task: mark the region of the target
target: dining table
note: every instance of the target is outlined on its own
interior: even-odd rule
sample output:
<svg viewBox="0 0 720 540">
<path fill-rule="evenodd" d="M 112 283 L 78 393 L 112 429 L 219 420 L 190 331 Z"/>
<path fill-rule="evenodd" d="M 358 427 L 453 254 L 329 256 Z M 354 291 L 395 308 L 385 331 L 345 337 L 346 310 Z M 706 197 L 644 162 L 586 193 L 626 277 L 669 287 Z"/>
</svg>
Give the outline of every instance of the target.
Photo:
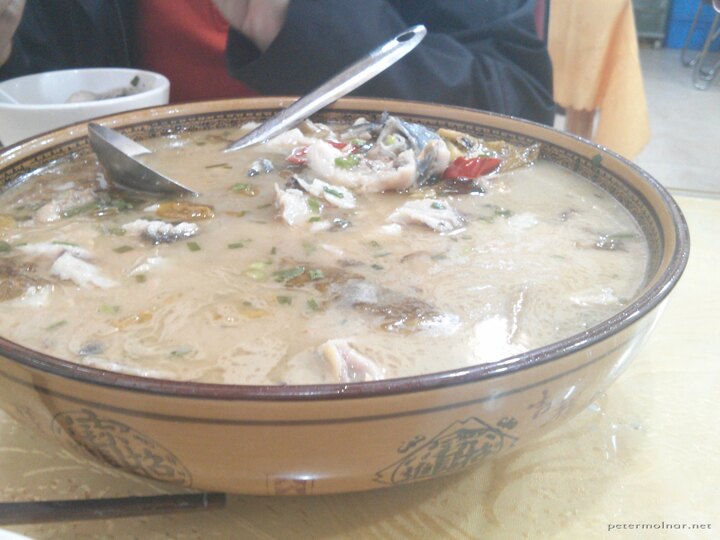
<svg viewBox="0 0 720 540">
<path fill-rule="evenodd" d="M 130 538 L 223 539 L 481 539 L 548 538 L 556 539 L 629 538 L 720 538 L 720 432 L 717 418 L 720 400 L 720 198 L 683 195 L 674 194 L 689 225 L 691 241 L 690 258 L 684 274 L 669 297 L 658 323 L 626 371 L 594 402 L 556 430 L 505 455 L 478 464 L 473 470 L 423 482 L 364 492 L 308 496 L 254 496 L 228 493 L 224 507 L 190 512 L 177 512 L 122 518 L 16 524 L 0 530 L 0 540 L 13 533 L 36 539 Z M 0 503 L 62 499 L 67 501 L 193 493 L 187 489 L 134 476 L 71 452 L 0 411 Z"/>
</svg>

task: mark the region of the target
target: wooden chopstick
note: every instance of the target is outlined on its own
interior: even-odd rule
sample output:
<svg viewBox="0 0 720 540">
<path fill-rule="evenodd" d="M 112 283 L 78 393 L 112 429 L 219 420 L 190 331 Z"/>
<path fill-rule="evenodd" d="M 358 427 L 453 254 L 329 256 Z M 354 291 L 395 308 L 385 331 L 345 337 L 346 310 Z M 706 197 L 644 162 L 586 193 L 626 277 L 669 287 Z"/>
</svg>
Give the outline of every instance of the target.
<svg viewBox="0 0 720 540">
<path fill-rule="evenodd" d="M 41 501 L 25 502 L 8 502 L 0 503 L 0 525 L 12 525 L 119 518 L 214 509 L 225 506 L 226 497 L 224 493 L 201 493 L 193 494 L 124 497 L 118 498 Z"/>
</svg>

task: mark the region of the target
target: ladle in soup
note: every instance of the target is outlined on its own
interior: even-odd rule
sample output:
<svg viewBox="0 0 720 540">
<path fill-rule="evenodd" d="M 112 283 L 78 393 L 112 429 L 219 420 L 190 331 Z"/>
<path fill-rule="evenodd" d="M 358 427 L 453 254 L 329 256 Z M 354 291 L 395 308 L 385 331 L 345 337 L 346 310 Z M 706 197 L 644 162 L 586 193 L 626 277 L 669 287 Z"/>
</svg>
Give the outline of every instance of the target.
<svg viewBox="0 0 720 540">
<path fill-rule="evenodd" d="M 301 98 L 237 141 L 230 144 L 225 151 L 233 151 L 267 140 L 289 128 L 293 127 L 314 113 L 355 89 L 388 68 L 415 48 L 425 36 L 427 32 L 423 25 L 415 25 L 374 50 L 308 94 Z M 116 185 L 136 191 L 158 194 L 179 193 L 198 195 L 195 191 L 153 169 L 135 158 L 152 152 L 144 146 L 107 127 L 94 123 L 88 123 L 89 141 L 100 162 L 107 171 L 110 178 Z"/>
</svg>

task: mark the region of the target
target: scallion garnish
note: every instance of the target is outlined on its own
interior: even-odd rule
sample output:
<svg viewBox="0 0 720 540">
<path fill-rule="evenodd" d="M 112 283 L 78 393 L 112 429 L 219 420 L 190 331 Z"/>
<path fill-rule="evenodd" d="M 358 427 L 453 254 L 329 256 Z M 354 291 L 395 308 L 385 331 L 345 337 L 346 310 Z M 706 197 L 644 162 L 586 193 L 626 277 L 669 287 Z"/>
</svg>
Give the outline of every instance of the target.
<svg viewBox="0 0 720 540">
<path fill-rule="evenodd" d="M 346 156 L 337 157 L 334 162 L 337 167 L 344 169 L 349 169 L 357 165 L 360 161 L 360 156 L 355 154 L 351 154 Z"/>
<path fill-rule="evenodd" d="M 49 331 L 54 330 L 66 324 L 67 324 L 67 320 L 60 320 L 45 328 Z"/>
<path fill-rule="evenodd" d="M 307 272 L 311 280 L 317 280 L 322 279 L 325 277 L 323 271 L 319 269 L 311 269 Z"/>
<path fill-rule="evenodd" d="M 344 198 L 344 194 L 328 186 L 324 186 L 323 189 L 324 192 L 329 194 L 337 198 Z"/>
<path fill-rule="evenodd" d="M 322 205 L 321 201 L 316 198 L 312 197 L 310 197 L 307 202 L 308 206 L 312 212 L 316 214 L 320 213 Z"/>
<path fill-rule="evenodd" d="M 304 273 L 306 269 L 302 266 L 299 266 L 277 271 L 273 273 L 276 282 L 284 282 L 294 278 Z"/>
<path fill-rule="evenodd" d="M 226 162 L 222 163 L 212 164 L 205 167 L 207 169 L 220 168 L 229 169 L 233 168 L 227 163 Z"/>
<path fill-rule="evenodd" d="M 231 188 L 232 192 L 247 196 L 256 196 L 257 192 L 254 185 L 250 183 L 235 183 Z"/>
</svg>

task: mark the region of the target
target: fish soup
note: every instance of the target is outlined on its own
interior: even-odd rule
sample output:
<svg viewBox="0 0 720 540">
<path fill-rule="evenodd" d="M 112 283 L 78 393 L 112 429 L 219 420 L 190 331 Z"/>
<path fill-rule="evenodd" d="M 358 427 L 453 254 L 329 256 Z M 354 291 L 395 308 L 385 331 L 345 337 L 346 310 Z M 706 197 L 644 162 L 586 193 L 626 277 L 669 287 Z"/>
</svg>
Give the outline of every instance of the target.
<svg viewBox="0 0 720 540">
<path fill-rule="evenodd" d="M 359 119 L 352 125 L 326 125 L 308 122 L 262 145 L 225 155 L 223 148 L 250 128 L 182 133 L 143 142 L 155 151 L 146 162 L 202 194 L 195 198 L 157 199 L 112 189 L 94 159 L 62 159 L 17 182 L 0 196 L 0 335 L 30 348 L 84 365 L 155 378 L 229 384 L 303 384 L 356 382 L 408 376 L 497 361 L 577 334 L 621 311 L 643 286 L 649 254 L 646 241 L 630 214 L 608 193 L 570 171 L 540 158 L 537 147 L 520 148 L 501 141 L 484 141 L 450 130 L 432 130 L 385 114 L 374 120 Z"/>
</svg>

